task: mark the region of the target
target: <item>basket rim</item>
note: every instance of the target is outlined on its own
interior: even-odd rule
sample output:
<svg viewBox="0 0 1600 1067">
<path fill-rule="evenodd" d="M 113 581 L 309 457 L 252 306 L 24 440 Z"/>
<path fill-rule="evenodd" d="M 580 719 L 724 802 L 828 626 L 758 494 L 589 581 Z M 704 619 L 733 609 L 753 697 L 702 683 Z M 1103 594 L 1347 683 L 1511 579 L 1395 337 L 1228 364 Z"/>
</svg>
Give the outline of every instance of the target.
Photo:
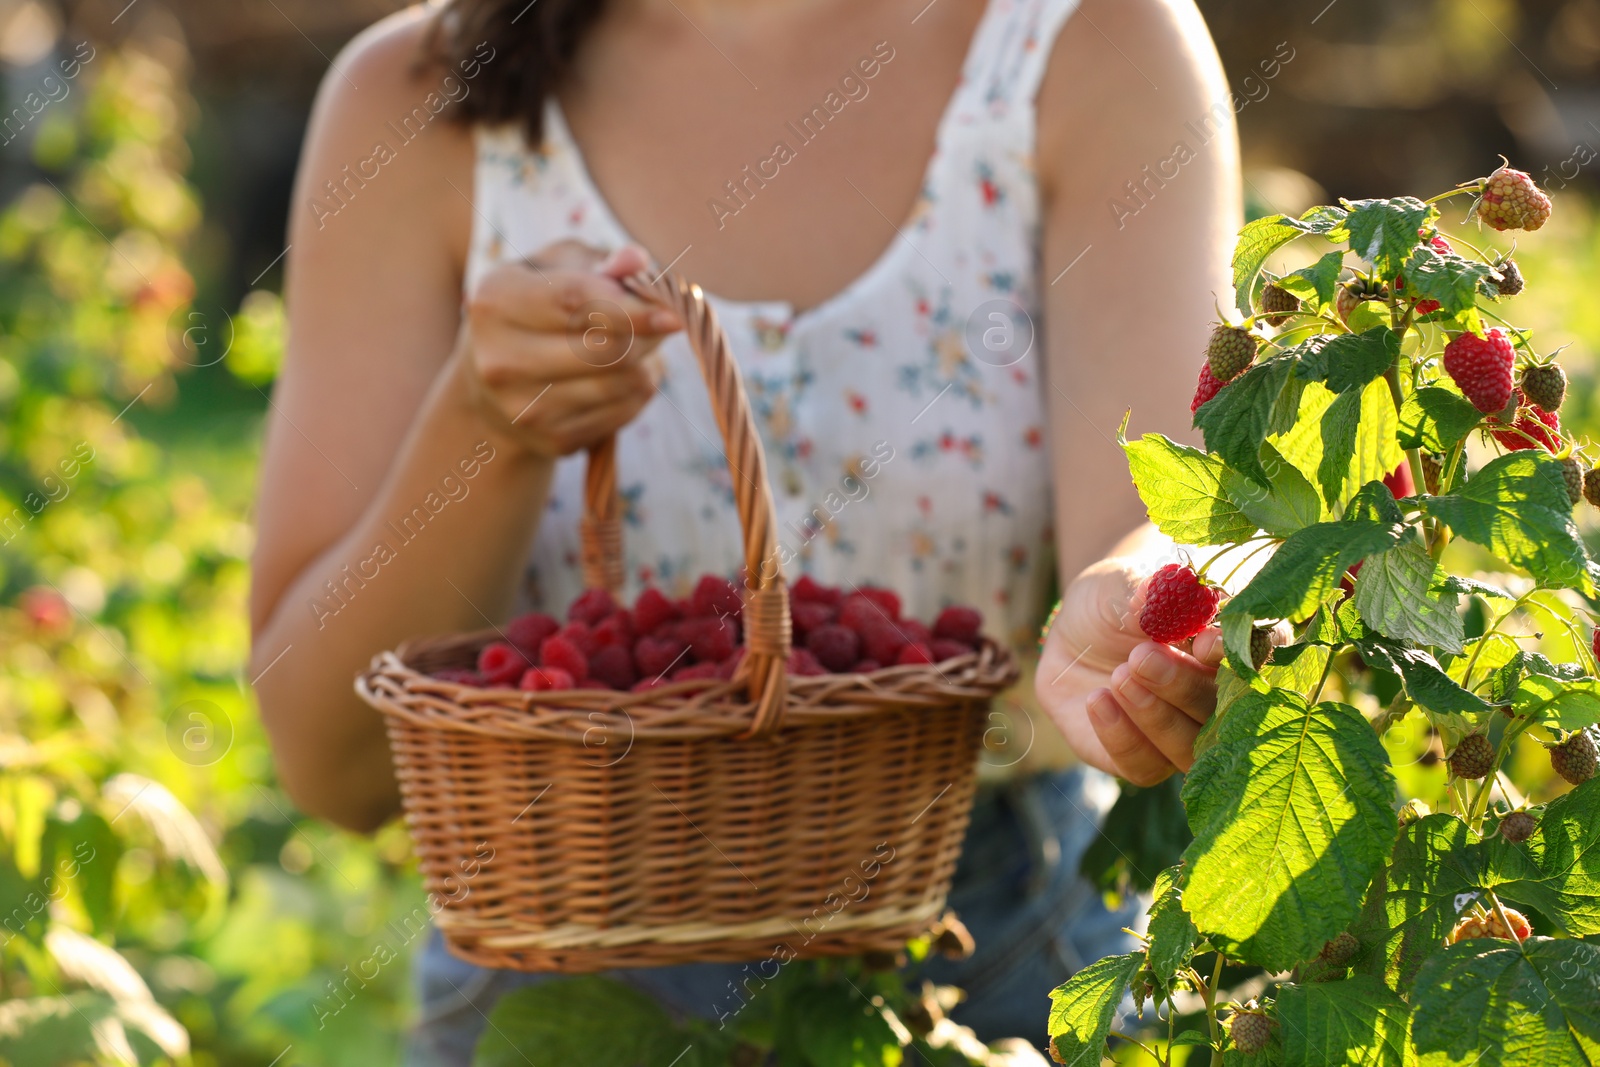
<svg viewBox="0 0 1600 1067">
<path fill-rule="evenodd" d="M 368 669 L 355 679 L 356 692 L 390 721 L 391 727 L 402 725 L 491 737 L 578 741 L 587 745 L 644 739 L 684 740 L 746 735 L 758 708 L 739 679 L 671 682 L 641 693 L 593 688 L 538 692 L 515 689 L 476 687 L 432 677 L 415 664 L 425 656 L 463 656 L 500 637 L 496 630 L 483 630 L 463 634 L 414 639 L 375 656 Z M 985 703 L 1016 682 L 1021 674 L 1012 652 L 985 636 L 976 651 L 938 663 L 885 667 L 868 674 L 790 675 L 782 734 L 791 726 L 811 726 L 872 715 Z"/>
</svg>

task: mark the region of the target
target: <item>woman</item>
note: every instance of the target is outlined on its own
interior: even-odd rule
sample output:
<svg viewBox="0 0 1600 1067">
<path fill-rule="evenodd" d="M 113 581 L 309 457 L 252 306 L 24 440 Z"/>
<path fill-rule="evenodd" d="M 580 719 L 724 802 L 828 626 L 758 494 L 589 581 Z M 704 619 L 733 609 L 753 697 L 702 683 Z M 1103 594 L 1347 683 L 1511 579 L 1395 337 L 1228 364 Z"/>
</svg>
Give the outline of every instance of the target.
<svg viewBox="0 0 1600 1067">
<path fill-rule="evenodd" d="M 304 811 L 368 832 L 397 812 L 397 793 L 380 718 L 350 695 L 350 678 L 375 652 L 416 634 L 480 628 L 528 605 L 561 612 L 580 588 L 573 548 L 583 449 L 618 430 L 631 592 L 736 568 L 738 534 L 714 423 L 676 319 L 624 292 L 619 277 L 669 266 L 712 292 L 758 407 L 793 575 L 889 585 L 920 618 L 953 601 L 980 605 L 990 631 L 1026 647 L 1046 612 L 1053 570 L 1074 578 L 1048 637 L 1035 689 L 1051 720 L 1003 783 L 983 788 L 952 900 L 978 937 L 978 955 L 942 977 L 969 989 L 961 1018 L 987 1037 L 1042 1034 L 1046 992 L 1081 965 L 1117 948 L 1133 913 L 1111 915 L 1074 871 L 1111 791 L 1103 770 L 1149 784 L 1190 763 L 1193 738 L 1214 704 L 1215 636 L 1186 652 L 1144 642 L 1128 610 L 1140 582 L 1172 549 L 1149 531 L 1112 434 L 1128 405 L 1150 426 L 1181 426 L 1238 217 L 1236 145 L 1217 57 L 1190 0 L 941 0 L 906 5 L 825 0 L 458 0 L 385 19 L 339 56 L 316 104 L 294 203 L 286 290 L 293 328 L 270 419 L 254 570 L 255 682 L 285 787 Z M 424 1014 L 411 1050 L 416 1064 L 463 1063 L 495 997 L 531 976 L 475 971 L 433 942 L 420 958 Z M 733 969 L 707 965 L 623 975 L 680 1012 L 711 1016 Z M 820 517 L 817 504 L 870 453 L 881 461 L 868 493 Z M 401 545 L 389 527 L 441 487 L 449 502 Z"/>
</svg>

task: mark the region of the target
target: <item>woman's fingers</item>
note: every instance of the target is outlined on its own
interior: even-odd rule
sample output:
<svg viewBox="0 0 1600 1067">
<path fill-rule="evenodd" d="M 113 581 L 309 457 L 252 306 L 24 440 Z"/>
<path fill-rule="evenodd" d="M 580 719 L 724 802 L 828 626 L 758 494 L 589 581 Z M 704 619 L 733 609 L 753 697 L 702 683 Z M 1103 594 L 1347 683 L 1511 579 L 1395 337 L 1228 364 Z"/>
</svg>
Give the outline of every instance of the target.
<svg viewBox="0 0 1600 1067">
<path fill-rule="evenodd" d="M 1202 726 L 1185 711 L 1152 692 L 1138 680 L 1128 665 L 1121 665 L 1112 673 L 1112 686 L 1117 700 L 1130 720 L 1165 758 L 1180 770 L 1187 770 L 1192 763 L 1194 742 Z"/>
<path fill-rule="evenodd" d="M 1176 769 L 1175 765 L 1150 739 L 1124 709 L 1110 690 L 1100 689 L 1090 694 L 1086 701 L 1087 714 L 1101 744 L 1120 776 L 1137 785 L 1146 786 L 1155 784 L 1170 776 Z"/>
<path fill-rule="evenodd" d="M 1146 642 L 1134 648 L 1125 667 L 1120 667 L 1146 691 L 1180 710 L 1196 724 L 1202 724 L 1209 719 L 1216 706 L 1215 668 L 1208 666 L 1195 656 L 1164 644 Z"/>
</svg>

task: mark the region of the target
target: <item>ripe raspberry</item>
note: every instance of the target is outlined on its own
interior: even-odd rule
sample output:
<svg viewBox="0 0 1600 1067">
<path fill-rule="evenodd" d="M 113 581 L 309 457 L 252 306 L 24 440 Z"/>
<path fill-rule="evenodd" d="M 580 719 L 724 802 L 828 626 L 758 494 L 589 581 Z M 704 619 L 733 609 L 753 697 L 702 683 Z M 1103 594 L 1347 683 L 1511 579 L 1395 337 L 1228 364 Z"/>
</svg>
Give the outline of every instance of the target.
<svg viewBox="0 0 1600 1067">
<path fill-rule="evenodd" d="M 662 625 L 679 618 L 679 612 L 673 602 L 658 590 L 652 587 L 644 590 L 636 600 L 632 613 L 633 628 L 640 635 L 651 634 Z"/>
<path fill-rule="evenodd" d="M 540 613 L 531 613 L 511 619 L 505 626 L 504 632 L 508 641 L 530 655 L 534 654 L 546 638 L 554 634 L 559 628 L 560 624 L 551 616 Z"/>
<path fill-rule="evenodd" d="M 545 641 L 541 646 L 540 653 L 541 664 L 548 668 L 558 668 L 567 672 L 576 680 L 580 681 L 587 678 L 589 669 L 587 654 L 570 638 L 559 633 Z"/>
<path fill-rule="evenodd" d="M 1468 779 L 1481 779 L 1489 773 L 1494 764 L 1495 748 L 1486 735 L 1474 733 L 1464 737 L 1449 757 L 1448 763 L 1451 774 L 1457 778 Z"/>
<path fill-rule="evenodd" d="M 484 679 L 475 670 L 461 669 L 447 669 L 433 672 L 431 676 L 438 680 L 450 682 L 461 685 L 480 687 L 484 684 Z"/>
<path fill-rule="evenodd" d="M 1593 506 L 1600 508 L 1600 468 L 1588 470 L 1584 477 L 1583 491 L 1585 499 Z"/>
<path fill-rule="evenodd" d="M 609 646 L 619 646 L 625 650 L 631 649 L 635 636 L 629 613 L 625 611 L 619 611 L 604 619 L 593 628 L 593 640 L 597 649 Z"/>
<path fill-rule="evenodd" d="M 1273 327 L 1281 326 L 1291 313 L 1298 312 L 1301 308 L 1301 299 L 1275 283 L 1264 286 L 1260 300 L 1261 310 L 1266 321 Z"/>
<path fill-rule="evenodd" d="M 856 594 L 876 604 L 879 609 L 892 620 L 899 621 L 901 617 L 902 605 L 901 598 L 894 592 L 885 588 L 873 586 L 859 586 L 856 590 Z"/>
<path fill-rule="evenodd" d="M 1515 296 L 1523 290 L 1525 283 L 1518 267 L 1514 260 L 1507 258 L 1498 262 L 1494 265 L 1495 273 L 1493 281 L 1498 292 L 1503 296 Z"/>
<path fill-rule="evenodd" d="M 1190 638 L 1204 630 L 1216 616 L 1222 590 L 1214 586 L 1203 584 L 1192 568 L 1174 563 L 1162 567 L 1147 581 L 1146 600 L 1139 619 L 1141 629 L 1154 641 L 1172 644 Z"/>
<path fill-rule="evenodd" d="M 1548 196 L 1539 189 L 1529 174 L 1503 165 L 1491 174 L 1486 181 L 1477 206 L 1477 212 L 1481 221 L 1497 231 L 1512 229 L 1536 230 L 1543 226 L 1551 215 L 1551 202 Z"/>
<path fill-rule="evenodd" d="M 1360 948 L 1360 940 L 1347 931 L 1341 933 L 1334 939 L 1326 943 L 1316 959 L 1331 966 L 1340 967 L 1347 965 L 1356 955 Z"/>
<path fill-rule="evenodd" d="M 720 667 L 718 663 L 706 662 L 679 667 L 672 673 L 671 679 L 674 683 L 686 681 L 711 680 L 718 679 Z"/>
<path fill-rule="evenodd" d="M 976 610 L 968 607 L 952 606 L 944 609 L 936 619 L 933 629 L 933 636 L 973 646 L 978 641 L 982 623 L 982 615 Z"/>
<path fill-rule="evenodd" d="M 588 589 L 577 597 L 568 609 L 568 619 L 593 626 L 622 609 L 610 592 L 604 589 Z"/>
<path fill-rule="evenodd" d="M 1529 812 L 1520 810 L 1508 813 L 1499 823 L 1499 833 L 1504 840 L 1514 844 L 1524 842 L 1531 836 L 1538 826 L 1538 819 Z"/>
<path fill-rule="evenodd" d="M 1490 413 L 1502 411 L 1511 400 L 1513 389 L 1512 375 L 1515 353 L 1511 340 L 1501 328 L 1491 328 L 1483 338 L 1471 333 L 1460 334 L 1447 344 L 1443 358 L 1444 368 L 1463 393 L 1480 411 Z"/>
<path fill-rule="evenodd" d="M 806 574 L 797 579 L 791 587 L 791 599 L 826 604 L 830 606 L 837 607 L 842 599 L 842 592 L 838 588 L 824 586 L 814 580 L 810 575 Z"/>
<path fill-rule="evenodd" d="M 1591 649 L 1597 661 L 1600 661 L 1600 628 L 1596 628 L 1591 640 Z"/>
<path fill-rule="evenodd" d="M 638 675 L 626 646 L 613 645 L 602 646 L 588 662 L 589 673 L 592 678 L 613 689 L 627 691 L 638 681 Z"/>
<path fill-rule="evenodd" d="M 1227 382 L 1236 377 L 1252 364 L 1256 356 L 1258 340 L 1250 331 L 1227 325 L 1218 325 L 1214 329 L 1207 348 L 1207 361 L 1213 375 L 1218 381 Z"/>
<path fill-rule="evenodd" d="M 1218 394 L 1226 383 L 1220 381 L 1212 374 L 1209 362 L 1202 364 L 1199 374 L 1196 391 L 1190 405 L 1193 414 Z"/>
<path fill-rule="evenodd" d="M 705 617 L 724 616 L 736 619 L 742 612 L 742 600 L 738 589 L 726 579 L 710 574 L 700 577 L 691 597 L 693 615 Z"/>
<path fill-rule="evenodd" d="M 586 623 L 571 621 L 558 630 L 555 636 L 560 637 L 571 643 L 586 656 L 592 653 L 599 647 L 595 640 L 593 631 Z M 579 674 L 579 681 L 583 677 Z"/>
<path fill-rule="evenodd" d="M 844 599 L 839 610 L 838 622 L 863 635 L 869 627 L 884 623 L 895 623 L 895 618 L 886 614 L 882 608 L 872 600 L 863 596 L 852 594 Z"/>
<path fill-rule="evenodd" d="M 523 673 L 517 687 L 527 691 L 543 691 L 566 690 L 576 688 L 577 684 L 571 674 L 564 669 L 552 667 L 533 667 Z"/>
<path fill-rule="evenodd" d="M 735 649 L 734 653 L 719 663 L 717 677 L 722 680 L 732 680 L 744 658 L 747 650 L 743 645 Z"/>
<path fill-rule="evenodd" d="M 731 655 L 738 642 L 738 628 L 730 619 L 711 616 L 687 620 L 681 627 L 681 636 L 689 642 L 692 653 L 697 661 L 718 663 Z"/>
<path fill-rule="evenodd" d="M 931 631 L 926 625 L 915 619 L 906 619 L 899 622 L 898 626 L 907 643 L 930 645 L 933 639 L 933 635 Z"/>
<path fill-rule="evenodd" d="M 1576 455 L 1569 455 L 1560 461 L 1570 501 L 1574 507 L 1583 500 L 1586 471 L 1583 462 Z"/>
<path fill-rule="evenodd" d="M 1562 447 L 1563 441 L 1559 417 L 1536 407 L 1526 407 L 1520 409 L 1511 427 L 1491 430 L 1493 438 L 1509 451 L 1516 451 L 1539 447 L 1553 453 Z M 1491 418 L 1487 422 L 1492 426 L 1505 427 L 1498 419 Z"/>
<path fill-rule="evenodd" d="M 791 623 L 796 640 L 801 640 L 814 629 L 835 621 L 836 613 L 833 607 L 819 602 L 799 600 L 791 600 Z"/>
<path fill-rule="evenodd" d="M 1502 921 L 1498 913 L 1479 905 L 1459 920 L 1447 937 L 1447 944 L 1455 944 L 1465 940 L 1487 938 L 1524 941 L 1532 934 L 1531 925 L 1524 915 L 1512 908 L 1504 908 L 1506 921 Z"/>
<path fill-rule="evenodd" d="M 1426 489 L 1429 494 L 1438 495 L 1440 491 L 1440 480 L 1443 474 L 1444 458 L 1442 454 L 1425 452 L 1420 454 Z"/>
<path fill-rule="evenodd" d="M 792 649 L 787 661 L 787 671 L 790 675 L 799 676 L 820 676 L 829 673 L 808 649 L 796 647 Z"/>
<path fill-rule="evenodd" d="M 1271 661 L 1275 647 L 1272 641 L 1272 635 L 1270 630 L 1265 628 L 1252 629 L 1250 641 L 1250 652 L 1253 668 L 1258 671 Z"/>
<path fill-rule="evenodd" d="M 882 669 L 882 665 L 878 661 L 870 659 L 862 659 L 852 666 L 849 673 L 860 674 L 869 674 Z"/>
<path fill-rule="evenodd" d="M 1255 1011 L 1240 1011 L 1232 1016 L 1229 1022 L 1229 1032 L 1235 1046 L 1242 1054 L 1251 1055 L 1263 1051 L 1272 1041 L 1274 1024 L 1265 1014 Z"/>
<path fill-rule="evenodd" d="M 936 638 L 929 646 L 933 657 L 933 661 L 942 663 L 947 660 L 967 655 L 972 652 L 972 647 L 965 643 L 944 638 Z"/>
<path fill-rule="evenodd" d="M 641 676 L 648 678 L 663 675 L 684 660 L 688 653 L 688 644 L 674 637 L 662 637 L 646 636 L 637 640 L 633 649 L 634 661 Z"/>
<path fill-rule="evenodd" d="M 643 692 L 669 684 L 669 680 L 665 677 L 658 674 L 641 680 L 631 687 L 631 692 Z"/>
<path fill-rule="evenodd" d="M 1563 404 L 1567 390 L 1567 377 L 1563 368 L 1557 363 L 1529 364 L 1523 371 L 1521 378 L 1521 389 L 1528 401 L 1547 412 L 1557 412 Z"/>
<path fill-rule="evenodd" d="M 908 644 L 902 648 L 895 662 L 896 666 L 905 666 L 927 664 L 935 662 L 931 648 L 926 644 L 918 642 Z"/>
<path fill-rule="evenodd" d="M 805 646 L 830 673 L 841 673 L 846 671 L 860 658 L 861 638 L 855 631 L 838 624 L 825 624 L 810 633 Z"/>
<path fill-rule="evenodd" d="M 863 640 L 863 650 L 865 657 L 884 663 L 894 663 L 900 651 L 908 642 L 902 627 L 878 617 L 869 620 L 861 632 Z"/>
<path fill-rule="evenodd" d="M 1577 785 L 1590 779 L 1595 775 L 1599 754 L 1592 734 L 1588 729 L 1575 732 L 1559 744 L 1551 747 L 1549 751 L 1552 766 L 1556 773 L 1570 784 Z"/>
<path fill-rule="evenodd" d="M 489 686 L 503 686 L 513 684 L 534 661 L 527 655 L 507 642 L 494 642 L 482 648 L 477 661 L 477 670 Z"/>
<path fill-rule="evenodd" d="M 1398 501 L 1416 495 L 1415 482 L 1408 462 L 1403 461 L 1399 466 L 1383 477 L 1382 482 Z"/>
</svg>

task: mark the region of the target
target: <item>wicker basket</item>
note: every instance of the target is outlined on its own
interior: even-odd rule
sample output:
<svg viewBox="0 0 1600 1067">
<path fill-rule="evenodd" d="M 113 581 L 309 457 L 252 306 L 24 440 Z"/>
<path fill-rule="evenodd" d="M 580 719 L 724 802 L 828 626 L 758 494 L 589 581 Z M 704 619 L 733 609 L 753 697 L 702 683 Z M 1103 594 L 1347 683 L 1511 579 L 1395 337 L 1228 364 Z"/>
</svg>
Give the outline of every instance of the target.
<svg viewBox="0 0 1600 1067">
<path fill-rule="evenodd" d="M 987 704 L 1018 675 L 1008 654 L 993 644 L 936 665 L 900 666 L 865 675 L 787 676 L 790 637 L 787 587 L 775 562 L 774 514 L 764 458 L 736 363 L 700 289 L 669 275 L 631 278 L 629 288 L 678 311 L 702 366 L 727 449 L 745 544 L 745 658 L 733 681 L 684 681 L 633 694 L 597 689 L 555 693 L 467 687 L 429 677 L 429 671 L 470 666 L 495 632 L 417 640 L 377 656 L 355 687 L 386 719 L 405 815 L 446 942 L 457 955 L 484 966 L 567 973 L 678 963 L 808 957 L 897 949 L 940 915 L 967 825 Z M 622 569 L 613 447 L 609 442 L 590 454 L 583 535 L 585 580 L 591 587 L 620 588 Z"/>
</svg>

